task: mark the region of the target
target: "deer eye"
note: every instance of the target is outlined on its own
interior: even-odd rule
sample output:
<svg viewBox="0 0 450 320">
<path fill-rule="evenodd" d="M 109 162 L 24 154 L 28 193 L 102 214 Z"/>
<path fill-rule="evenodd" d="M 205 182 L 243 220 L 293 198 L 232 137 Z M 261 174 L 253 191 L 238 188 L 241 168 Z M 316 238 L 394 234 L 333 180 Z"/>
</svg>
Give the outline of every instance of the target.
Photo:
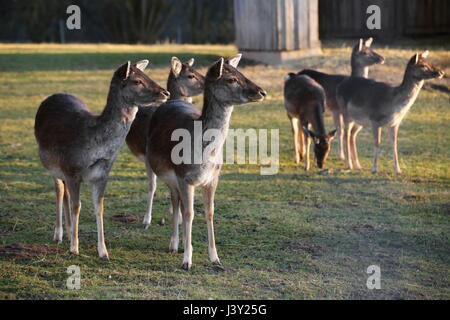
<svg viewBox="0 0 450 320">
<path fill-rule="evenodd" d="M 140 80 L 134 80 L 133 83 L 135 85 L 140 85 L 144 83 Z"/>
<path fill-rule="evenodd" d="M 235 83 L 236 81 L 237 83 L 237 79 L 235 78 L 229 78 L 231 79 L 227 79 L 227 82 L 231 84 Z"/>
<path fill-rule="evenodd" d="M 191 74 L 191 75 L 188 76 L 189 79 L 194 79 L 195 77 L 195 76 Z"/>
</svg>

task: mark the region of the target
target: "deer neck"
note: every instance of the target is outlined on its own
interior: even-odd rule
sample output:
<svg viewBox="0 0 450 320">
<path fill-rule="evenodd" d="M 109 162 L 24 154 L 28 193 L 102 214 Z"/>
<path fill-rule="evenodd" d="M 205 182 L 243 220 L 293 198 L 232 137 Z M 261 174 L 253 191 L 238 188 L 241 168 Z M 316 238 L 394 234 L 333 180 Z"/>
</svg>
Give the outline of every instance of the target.
<svg viewBox="0 0 450 320">
<path fill-rule="evenodd" d="M 135 105 L 126 102 L 120 92 L 119 85 L 120 84 L 112 83 L 108 95 L 107 99 L 107 103 L 103 111 L 96 121 L 98 125 L 106 126 L 111 125 L 114 123 L 119 123 L 129 127 L 133 121 L 135 117 L 136 113 L 138 109 Z"/>
<path fill-rule="evenodd" d="M 204 97 L 204 101 L 203 110 L 201 115 L 199 119 L 202 121 L 202 125 L 203 131 L 210 129 L 220 130 L 225 138 L 227 133 L 231 116 L 233 110 L 233 106 L 231 104 L 220 101 L 208 90 L 205 90 Z"/>
<path fill-rule="evenodd" d="M 424 80 L 422 80 L 418 79 L 413 76 L 408 68 L 407 68 L 405 72 L 404 77 L 402 82 L 397 88 L 396 92 L 398 97 L 402 100 L 406 101 L 411 102 L 411 104 L 414 102 L 418 94 L 424 83 Z"/>
<path fill-rule="evenodd" d="M 191 97 L 187 95 L 187 93 L 182 90 L 178 84 L 177 81 L 176 77 L 170 72 L 167 84 L 167 89 L 170 93 L 170 99 L 168 100 L 181 100 L 185 101 L 189 103 L 192 103 L 192 99 Z"/>
<path fill-rule="evenodd" d="M 354 57 L 352 55 L 351 62 L 351 76 L 358 77 L 368 78 L 369 71 L 369 67 L 368 66 L 364 66 L 358 63 Z"/>
<path fill-rule="evenodd" d="M 313 131 L 317 134 L 322 135 L 326 134 L 323 117 L 322 110 L 324 109 L 318 108 L 314 108 L 313 115 L 310 120 Z"/>
</svg>

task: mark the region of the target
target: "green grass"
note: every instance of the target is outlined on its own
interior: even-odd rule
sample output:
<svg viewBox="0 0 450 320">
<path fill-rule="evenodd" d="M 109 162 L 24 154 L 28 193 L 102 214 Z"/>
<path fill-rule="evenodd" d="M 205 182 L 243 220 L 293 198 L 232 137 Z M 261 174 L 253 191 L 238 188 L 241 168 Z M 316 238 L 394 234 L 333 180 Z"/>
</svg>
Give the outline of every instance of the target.
<svg viewBox="0 0 450 320">
<path fill-rule="evenodd" d="M 241 68 L 242 72 L 270 92 L 266 102 L 235 107 L 231 126 L 235 128 L 280 128 L 280 169 L 277 175 L 260 177 L 257 165 L 224 165 L 216 197 L 216 235 L 218 252 L 227 271 L 218 273 L 208 262 L 206 229 L 199 191 L 196 198 L 196 215 L 193 229 L 194 265 L 190 273 L 181 270 L 182 254 L 168 254 L 170 231 L 168 208 L 169 200 L 168 189 L 160 182 L 155 201 L 153 224 L 144 232 L 140 220 L 126 225 L 112 217 L 122 213 L 143 215 L 146 207 L 146 180 L 143 165 L 124 147 L 114 166 L 107 192 L 105 218 L 106 239 L 111 259 L 109 263 L 98 260 L 96 249 L 96 226 L 88 187 L 83 188 L 80 224 L 80 256 L 69 255 L 67 241 L 58 246 L 52 243 L 54 217 L 54 194 L 52 181 L 39 162 L 33 132 L 34 116 L 40 102 L 53 92 L 64 91 L 78 95 L 95 111 L 100 111 L 104 105 L 109 82 L 114 68 L 125 61 L 147 58 L 151 61 L 150 76 L 165 85 L 170 57 L 176 55 L 184 59 L 194 56 L 204 73 L 207 65 L 222 55 L 231 55 L 237 51 L 231 46 L 12 45 L 0 45 L 0 245 L 15 243 L 47 245 L 57 251 L 29 259 L 0 258 L 0 298 L 39 299 L 210 299 L 450 299 L 450 289 L 449 114 L 449 95 L 443 92 L 424 88 L 401 127 L 399 138 L 400 163 L 405 174 L 394 176 L 387 136 L 383 133 L 383 154 L 378 175 L 371 175 L 372 140 L 368 128 L 361 131 L 358 142 L 363 168 L 362 172 L 345 172 L 341 161 L 337 160 L 335 143 L 327 165 L 331 170 L 326 174 L 316 169 L 307 172 L 293 163 L 290 125 L 285 114 L 282 98 L 283 75 L 307 66 L 329 72 L 349 73 L 349 45 L 325 46 L 323 56 L 302 59 L 294 65 L 281 67 L 247 66 Z M 387 64 L 372 68 L 371 77 L 398 83 L 412 50 L 386 47 L 378 51 L 387 58 Z M 71 264 L 81 267 L 82 290 L 66 290 L 67 269 Z M 381 290 L 368 290 L 366 268 L 373 264 L 381 266 Z M 437 65 L 448 69 L 450 54 L 446 49 L 431 49 L 430 60 Z M 449 79 L 432 82 L 449 87 Z M 331 128 L 331 121 L 327 116 L 327 128 Z"/>
</svg>

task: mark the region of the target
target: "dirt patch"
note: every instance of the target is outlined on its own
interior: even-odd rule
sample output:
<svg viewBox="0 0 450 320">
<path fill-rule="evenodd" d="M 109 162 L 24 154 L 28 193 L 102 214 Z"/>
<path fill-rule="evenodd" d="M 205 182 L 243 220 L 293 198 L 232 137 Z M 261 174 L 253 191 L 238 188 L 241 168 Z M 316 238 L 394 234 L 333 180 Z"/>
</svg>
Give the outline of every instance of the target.
<svg viewBox="0 0 450 320">
<path fill-rule="evenodd" d="M 302 202 L 294 201 L 288 201 L 288 205 L 298 207 L 304 207 L 319 208 L 319 209 L 327 207 L 326 205 L 322 203 L 310 204 Z"/>
<path fill-rule="evenodd" d="M 140 216 L 135 214 L 118 214 L 113 216 L 114 219 L 123 223 L 127 224 L 135 222 L 139 220 L 140 220 Z"/>
<path fill-rule="evenodd" d="M 310 243 L 299 241 L 298 241 L 287 244 L 286 248 L 292 251 L 297 252 L 305 252 L 310 254 L 314 256 L 318 256 L 322 254 L 322 253 L 326 247 L 324 244 L 316 243 Z"/>
<path fill-rule="evenodd" d="M 360 234 L 365 234 L 374 232 L 383 231 L 387 229 L 386 226 L 379 224 L 356 224 L 358 225 L 346 226 L 338 226 L 337 229 L 341 229 L 345 230 L 349 232 L 352 232 Z"/>
<path fill-rule="evenodd" d="M 51 247 L 44 245 L 38 245 L 18 243 L 14 243 L 12 244 L 4 245 L 0 246 L 0 256 L 9 258 L 14 259 L 30 259 L 36 257 L 41 257 L 56 252 L 56 247 Z"/>
</svg>

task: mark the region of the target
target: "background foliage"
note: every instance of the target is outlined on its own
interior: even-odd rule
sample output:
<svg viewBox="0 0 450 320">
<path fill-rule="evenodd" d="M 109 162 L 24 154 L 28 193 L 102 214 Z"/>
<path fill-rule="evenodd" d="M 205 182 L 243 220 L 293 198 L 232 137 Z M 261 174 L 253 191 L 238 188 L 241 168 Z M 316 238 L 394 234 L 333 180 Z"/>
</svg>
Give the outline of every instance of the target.
<svg viewBox="0 0 450 320">
<path fill-rule="evenodd" d="M 64 28 L 64 39 L 68 42 L 100 42 L 123 43 L 154 43 L 158 41 L 168 41 L 180 43 L 232 43 L 234 38 L 233 1 L 213 0 L 101 0 L 97 1 L 81 0 L 70 1 L 66 0 L 0 0 L 0 41 L 61 42 L 62 38 L 60 24 L 64 26 L 67 18 L 66 7 L 72 3 L 81 7 L 82 30 L 68 30 Z"/>
</svg>

